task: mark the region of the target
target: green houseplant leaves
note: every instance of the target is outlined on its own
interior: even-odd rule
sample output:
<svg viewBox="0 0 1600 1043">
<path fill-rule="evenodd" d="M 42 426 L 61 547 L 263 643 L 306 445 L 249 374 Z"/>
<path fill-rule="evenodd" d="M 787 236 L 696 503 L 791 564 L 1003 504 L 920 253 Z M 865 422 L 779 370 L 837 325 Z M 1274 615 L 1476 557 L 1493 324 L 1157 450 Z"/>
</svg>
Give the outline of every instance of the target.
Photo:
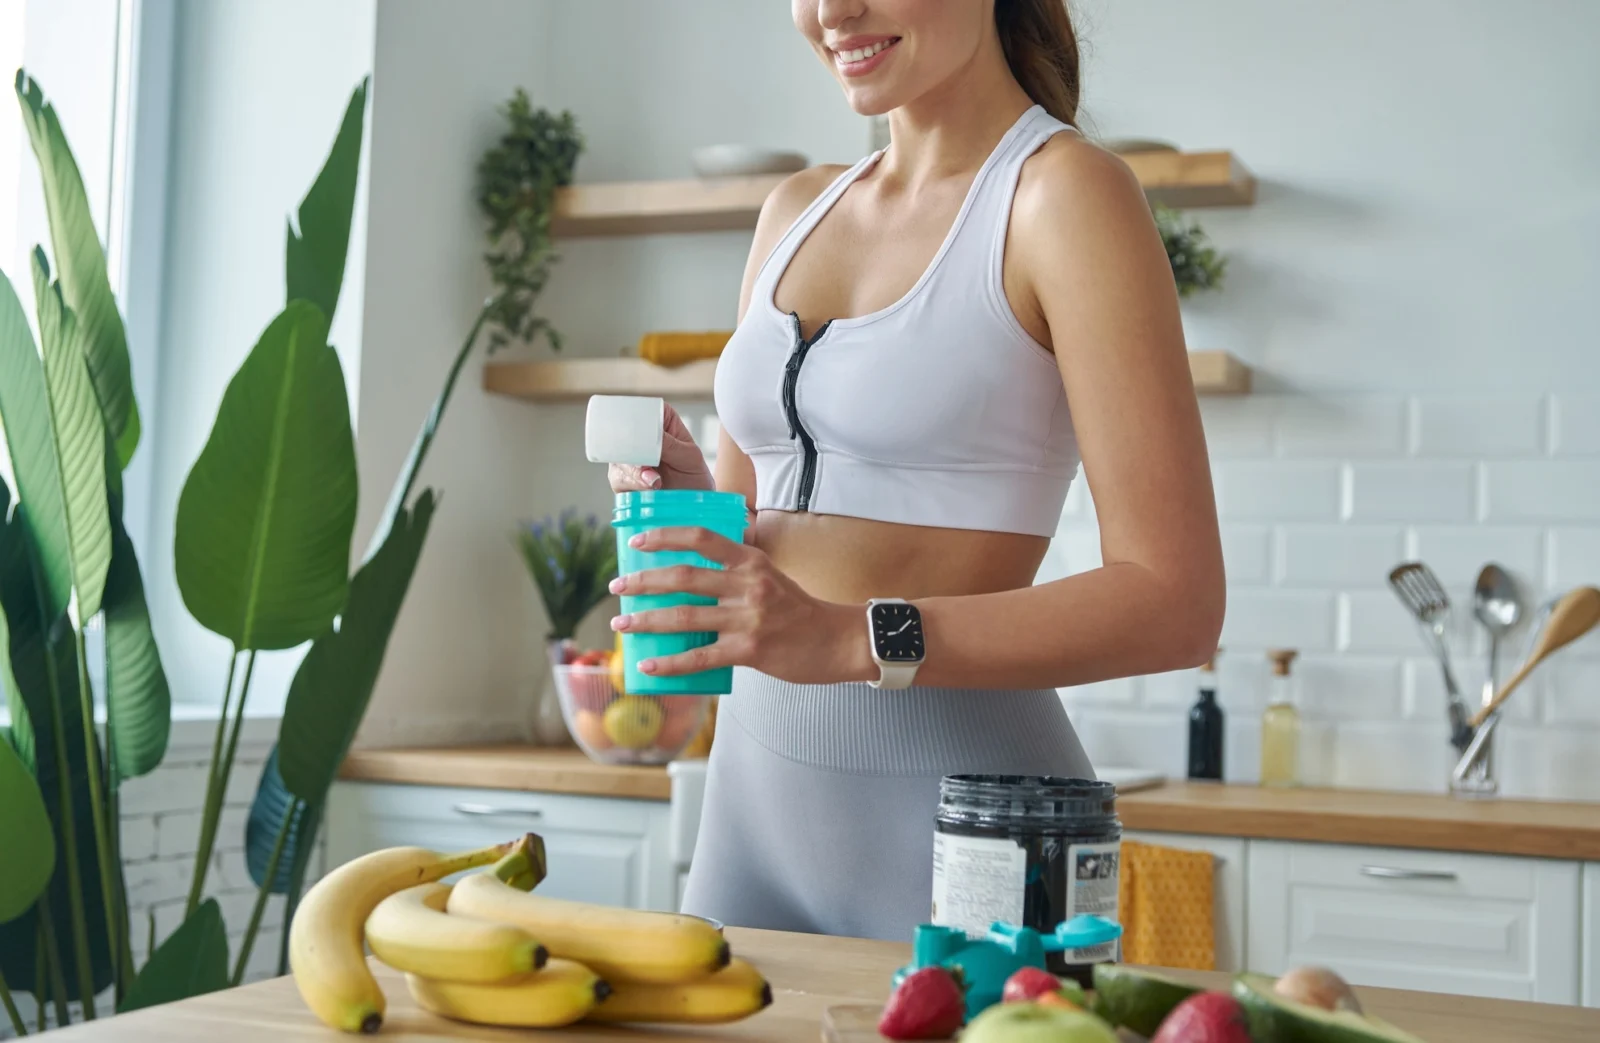
<svg viewBox="0 0 1600 1043">
<path fill-rule="evenodd" d="M 117 1008 L 119 1013 L 146 1008 L 221 990 L 229 986 L 227 931 L 216 899 L 207 899 L 166 939 L 157 947 Z"/>
<path fill-rule="evenodd" d="M 82 179 L 53 107 L 45 102 L 40 85 L 19 70 L 14 85 L 41 174 L 55 260 L 66 305 L 77 315 L 94 390 L 114 442 L 120 466 L 126 466 L 140 438 L 140 420 L 132 388 L 131 370 L 124 326 L 109 285 L 104 254 L 93 223 Z"/>
<path fill-rule="evenodd" d="M 165 754 L 171 729 L 171 702 L 170 691 L 151 625 L 139 563 L 132 543 L 122 526 L 119 509 L 113 512 L 113 553 L 105 591 L 105 681 L 111 766 L 119 781 L 144 775 L 159 765 Z"/>
<path fill-rule="evenodd" d="M 351 540 L 357 505 L 356 465 L 346 389 L 337 354 L 327 343 L 327 319 L 311 302 L 294 301 L 271 323 L 227 387 L 210 436 L 184 485 L 177 510 L 175 570 L 183 601 L 198 622 L 232 641 L 237 649 L 285 649 L 310 640 L 327 628 L 346 601 Z"/>
<path fill-rule="evenodd" d="M 7 853 L 0 861 L 0 923 L 9 922 L 26 912 L 46 889 L 55 867 L 55 843 L 48 815 L 36 781 L 8 741 L 0 739 L 0 849 Z"/>
<path fill-rule="evenodd" d="M 293 222 L 288 229 L 286 252 L 287 301 L 305 300 L 317 305 L 331 323 L 342 286 L 357 185 L 368 81 L 364 80 L 353 93 L 327 160 L 298 211 L 298 233 Z"/>
</svg>

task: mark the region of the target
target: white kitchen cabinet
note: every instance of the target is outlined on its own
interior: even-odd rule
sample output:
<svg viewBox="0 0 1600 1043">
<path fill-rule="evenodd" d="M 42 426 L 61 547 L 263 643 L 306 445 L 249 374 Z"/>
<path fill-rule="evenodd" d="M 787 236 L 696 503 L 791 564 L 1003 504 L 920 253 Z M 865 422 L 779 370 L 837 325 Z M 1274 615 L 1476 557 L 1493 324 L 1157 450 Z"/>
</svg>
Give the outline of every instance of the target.
<svg viewBox="0 0 1600 1043">
<path fill-rule="evenodd" d="M 1582 869 L 1583 919 L 1581 927 L 1582 965 L 1581 1004 L 1587 1007 L 1600 1007 L 1600 863 L 1585 863 Z"/>
<path fill-rule="evenodd" d="M 375 783 L 338 783 L 330 796 L 327 828 L 329 865 L 338 865 L 361 854 L 389 846 L 414 845 L 441 850 L 466 850 L 508 840 L 526 831 L 538 832 L 546 844 L 549 876 L 538 886 L 541 895 L 633 908 L 676 910 L 679 890 L 678 872 L 670 855 L 668 803 L 656 801 L 510 791 Z"/>
<path fill-rule="evenodd" d="M 1124 839 L 1175 848 L 1210 852 L 1214 857 L 1214 922 L 1216 969 L 1226 971 L 1245 970 L 1247 842 L 1240 838 L 1168 833 L 1130 831 L 1124 833 Z"/>
<path fill-rule="evenodd" d="M 1577 862 L 1419 850 L 1251 840 L 1248 859 L 1247 957 L 1252 970 L 1276 974 L 1303 963 L 1332 966 L 1355 984 L 1568 1004 L 1580 999 L 1580 866 Z"/>
</svg>

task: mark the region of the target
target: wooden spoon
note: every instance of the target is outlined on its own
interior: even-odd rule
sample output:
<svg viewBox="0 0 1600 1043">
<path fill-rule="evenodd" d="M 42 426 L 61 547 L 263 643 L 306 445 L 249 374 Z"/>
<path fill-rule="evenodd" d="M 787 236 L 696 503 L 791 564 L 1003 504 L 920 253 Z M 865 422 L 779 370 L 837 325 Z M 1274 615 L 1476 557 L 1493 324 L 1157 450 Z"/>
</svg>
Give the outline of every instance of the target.
<svg viewBox="0 0 1600 1043">
<path fill-rule="evenodd" d="M 1527 677 L 1539 663 L 1557 650 L 1586 633 L 1600 623 L 1600 590 L 1593 587 L 1579 587 L 1569 592 L 1560 599 L 1552 610 L 1532 652 L 1521 668 L 1512 676 L 1491 701 L 1477 712 L 1470 721 L 1471 728 L 1478 728 Z"/>
</svg>

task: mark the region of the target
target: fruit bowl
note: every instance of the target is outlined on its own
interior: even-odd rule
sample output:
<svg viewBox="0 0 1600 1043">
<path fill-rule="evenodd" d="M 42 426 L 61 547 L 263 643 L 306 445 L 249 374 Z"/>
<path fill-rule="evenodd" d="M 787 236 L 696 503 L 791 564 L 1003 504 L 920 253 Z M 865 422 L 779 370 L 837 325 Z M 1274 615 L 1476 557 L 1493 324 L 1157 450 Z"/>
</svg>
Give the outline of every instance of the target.
<svg viewBox="0 0 1600 1043">
<path fill-rule="evenodd" d="M 575 663 L 551 662 L 560 709 L 568 730 L 579 746 L 592 760 L 606 764 L 657 765 L 671 761 L 691 742 L 702 727 L 710 700 L 703 696 L 654 696 L 625 694 L 618 683 L 622 672 L 611 665 L 612 652 L 581 655 Z M 583 663 L 583 659 L 604 656 L 599 663 Z"/>
</svg>

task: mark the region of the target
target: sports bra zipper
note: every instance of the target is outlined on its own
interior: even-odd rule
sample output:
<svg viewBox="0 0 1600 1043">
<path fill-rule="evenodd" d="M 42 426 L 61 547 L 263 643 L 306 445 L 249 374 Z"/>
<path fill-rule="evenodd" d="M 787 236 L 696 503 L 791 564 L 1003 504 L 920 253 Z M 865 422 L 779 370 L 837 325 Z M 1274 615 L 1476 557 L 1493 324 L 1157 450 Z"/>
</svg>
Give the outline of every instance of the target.
<svg viewBox="0 0 1600 1043">
<path fill-rule="evenodd" d="M 831 320 L 822 324 L 809 339 L 802 336 L 800 319 L 797 313 L 790 313 L 794 328 L 795 346 L 785 365 L 783 389 L 783 404 L 791 438 L 799 438 L 802 451 L 802 467 L 796 505 L 797 511 L 809 511 L 816 477 L 817 452 L 814 440 L 799 420 L 797 405 L 797 384 L 801 367 L 810 348 L 820 340 L 831 324 Z"/>
</svg>

